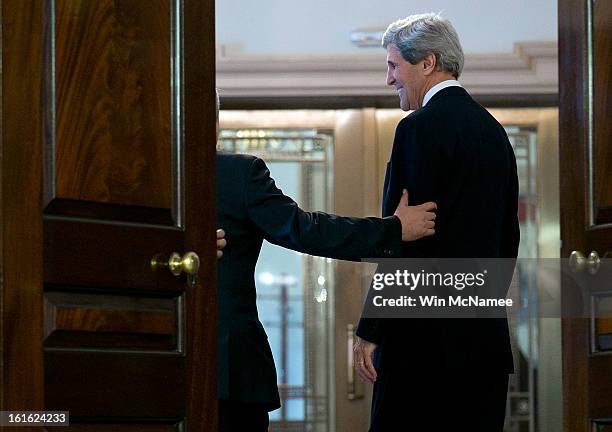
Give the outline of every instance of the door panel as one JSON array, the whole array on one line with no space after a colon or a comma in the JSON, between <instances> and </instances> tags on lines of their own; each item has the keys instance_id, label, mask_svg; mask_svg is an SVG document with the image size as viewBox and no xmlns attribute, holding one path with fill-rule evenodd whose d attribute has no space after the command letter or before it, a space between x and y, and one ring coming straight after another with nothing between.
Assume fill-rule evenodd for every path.
<instances>
[{"instance_id":1,"label":"door panel","mask_svg":"<svg viewBox=\"0 0 612 432\"><path fill-rule=\"evenodd\" d=\"M562 257L567 259L573 250L587 255L594 250L602 257L612 249L612 195L612 145L608 118L610 110L610 81L612 34L612 13L605 2L559 0L559 22L560 124L560 186ZM612 418L612 406L609 399L612 387L609 377L612 372L612 357L609 352L594 353L593 348L606 342L604 327L593 319L564 318L562 323L563 351L564 424L565 431L580 432L608 429L606 419ZM567 276L562 281L562 307L576 303L578 293Z\"/></svg>"},{"instance_id":2,"label":"door panel","mask_svg":"<svg viewBox=\"0 0 612 432\"><path fill-rule=\"evenodd\" d=\"M56 154L55 185L57 198L169 209L171 205L171 100L170 95L172 67L171 46L171 10L172 0L56 0L54 14L48 28L54 38L51 57L55 62L55 91L56 113L55 148L46 149Z\"/></svg>"},{"instance_id":3,"label":"door panel","mask_svg":"<svg viewBox=\"0 0 612 432\"><path fill-rule=\"evenodd\" d=\"M42 339L42 222L41 213L42 133L42 120L40 98L40 86L41 74L39 63L43 52L42 33L42 19L31 19L41 15L39 2L16 0L4 0L0 3L2 26L1 38L2 48L2 67L0 71L2 78L0 164L2 183L0 221L2 228L0 256L1 261L0 300L0 380L0 410L40 410L44 409L43 380L43 367L40 343ZM28 428L19 428L24 432Z\"/></svg>"},{"instance_id":4,"label":"door panel","mask_svg":"<svg viewBox=\"0 0 612 432\"><path fill-rule=\"evenodd\" d=\"M593 422L592 427L593 432L612 432L612 424L611 424L607 422Z\"/></svg>"},{"instance_id":5,"label":"door panel","mask_svg":"<svg viewBox=\"0 0 612 432\"><path fill-rule=\"evenodd\" d=\"M45 302L44 347L68 347L147 350L177 352L179 347L179 339L182 335L182 316L179 312L182 308L182 297L159 298L148 296L127 296L103 294L86 294L63 291L47 291L44 298Z\"/></svg>"},{"instance_id":6,"label":"door panel","mask_svg":"<svg viewBox=\"0 0 612 432\"><path fill-rule=\"evenodd\" d=\"M70 410L71 422L88 421L104 422L105 419L114 418L162 420L169 421L173 419L177 421L185 417L185 357L178 354L172 355L140 352L136 353L127 353L115 351L88 351L76 349L45 351L45 386L47 409L54 410Z\"/></svg>"},{"instance_id":7,"label":"door panel","mask_svg":"<svg viewBox=\"0 0 612 432\"><path fill-rule=\"evenodd\" d=\"M66 285L137 290L158 290L179 292L184 289L182 281L167 272L152 272L150 260L157 254L168 254L173 251L182 252L185 233L181 230L161 225L143 226L130 225L111 219L106 219L103 214L99 214L100 219L95 222L64 217L60 218L49 215L45 217L45 234L44 243L46 252L44 261L45 281L47 285L59 286Z\"/></svg>"},{"instance_id":8,"label":"door panel","mask_svg":"<svg viewBox=\"0 0 612 432\"><path fill-rule=\"evenodd\" d=\"M22 236L3 243L3 250L22 248L34 254L20 262L2 259L3 276L35 271L28 287L10 280L2 286L2 323L13 323L26 309L15 308L17 298L28 304L32 324L23 328L0 326L1 341L28 340L27 344L2 357L34 371L33 379L13 372L0 396L1 409L43 409L42 403L29 395L42 395L45 409L70 411L72 430L217 430L216 403L216 322L215 185L214 1L210 0L49 0L40 2L2 1L2 71L20 71L3 75L3 90L19 83L24 91L3 96L3 156L2 161L3 189L7 187L6 178L29 176L20 182L20 195L3 194L3 208L19 208L19 217L3 223L4 232L15 230ZM197 280L171 274L167 266L152 270L151 258L195 250L201 261ZM18 229L19 223L35 232L28 237ZM44 383L36 369L44 367ZM25 207L23 196L36 204ZM30 264L38 258L43 268ZM34 55L36 61L22 61Z\"/></svg>"},{"instance_id":9,"label":"door panel","mask_svg":"<svg viewBox=\"0 0 612 432\"><path fill-rule=\"evenodd\" d=\"M182 95L179 87L181 53L170 49L181 39L177 31L180 20L176 0L137 0L117 1L49 0L47 4L45 35L45 94L49 103L45 108L45 210L47 214L67 215L149 223L178 225L180 221L180 197L181 137L177 104Z\"/></svg>"},{"instance_id":10,"label":"door panel","mask_svg":"<svg viewBox=\"0 0 612 432\"><path fill-rule=\"evenodd\" d=\"M612 56L612 9L608 3L603 1L593 1L592 12L593 40L592 44L593 56L593 142L593 176L592 180L594 193L593 202L593 219L596 224L605 224L612 223L612 161L612 146L609 145L612 128L610 124L610 112L612 112L612 71L609 60Z\"/></svg>"}]
</instances>

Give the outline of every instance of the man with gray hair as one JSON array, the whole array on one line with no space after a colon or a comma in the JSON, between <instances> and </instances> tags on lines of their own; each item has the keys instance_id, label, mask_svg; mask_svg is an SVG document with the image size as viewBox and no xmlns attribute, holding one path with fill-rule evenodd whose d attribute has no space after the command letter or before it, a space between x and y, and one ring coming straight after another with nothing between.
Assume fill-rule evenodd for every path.
<instances>
[{"instance_id":1,"label":"man with gray hair","mask_svg":"<svg viewBox=\"0 0 612 432\"><path fill-rule=\"evenodd\" d=\"M383 199L383 217L392 214L405 188L416 202L435 201L438 205L436 236L418 240L402 251L405 258L517 258L520 234L517 215L518 199L518 183L514 153L503 128L483 107L473 100L457 80L463 68L464 57L457 33L449 21L432 13L410 16L390 24L383 37L383 45L387 51L387 83L397 90L402 111L415 110L398 124L384 184ZM503 431L508 375L514 371L507 320L503 318L485 319L376 319L363 316L357 329L358 341L354 347L355 366L361 378L374 383L370 432L409 430L463 430L488 432Z\"/></svg>"}]
</instances>

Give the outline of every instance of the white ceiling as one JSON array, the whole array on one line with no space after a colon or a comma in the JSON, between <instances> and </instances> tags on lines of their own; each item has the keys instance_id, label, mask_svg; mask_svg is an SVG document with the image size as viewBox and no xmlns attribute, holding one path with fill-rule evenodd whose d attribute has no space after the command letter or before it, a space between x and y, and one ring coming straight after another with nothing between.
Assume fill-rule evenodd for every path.
<instances>
[{"instance_id":1,"label":"white ceiling","mask_svg":"<svg viewBox=\"0 0 612 432\"><path fill-rule=\"evenodd\" d=\"M511 53L516 42L533 41L557 41L557 0L389 0L383 1L361 0L216 0L216 27L217 43L228 56L243 55L302 55L368 54L380 48L357 48L350 43L349 36L351 31L364 28L383 29L391 22L413 13L440 12L454 24L459 34L466 53Z\"/></svg>"}]
</instances>

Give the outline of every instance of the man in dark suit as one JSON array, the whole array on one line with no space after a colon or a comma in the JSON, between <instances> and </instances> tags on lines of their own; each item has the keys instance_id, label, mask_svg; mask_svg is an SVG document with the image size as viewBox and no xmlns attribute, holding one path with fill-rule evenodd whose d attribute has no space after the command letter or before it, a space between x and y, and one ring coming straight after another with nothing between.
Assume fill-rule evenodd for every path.
<instances>
[{"instance_id":1,"label":"man in dark suit","mask_svg":"<svg viewBox=\"0 0 612 432\"><path fill-rule=\"evenodd\" d=\"M218 308L219 428L220 432L239 431L259 432L268 430L268 412L280 407L275 366L267 338L257 313L254 274L263 239L283 247L309 254L334 258L355 260L366 257L392 257L401 255L402 241L410 241L434 234L435 204L430 202L417 206L408 206L408 195L405 191L394 214L386 218L349 218L318 212L305 212L276 186L264 161L254 156L220 153L216 159L217 205L217 225L225 230L227 244L218 263ZM225 243L220 239L217 244L219 249Z\"/></svg>"},{"instance_id":2,"label":"man in dark suit","mask_svg":"<svg viewBox=\"0 0 612 432\"><path fill-rule=\"evenodd\" d=\"M503 127L461 87L457 80L463 67L463 54L457 33L448 21L435 14L422 14L392 23L384 34L383 45L387 51L387 84L395 87L399 95L401 110L415 110L398 124L384 185L382 214L389 215L400 200L402 188L408 189L414 202L436 201L437 205L436 236L414 242L402 252L405 258L517 258L519 234L517 211L518 187L515 156ZM370 432L409 430L493 432L503 430L508 375L514 371L507 319L378 319L362 317L356 334L360 337L354 348L356 367L362 379L374 382Z\"/></svg>"}]
</instances>

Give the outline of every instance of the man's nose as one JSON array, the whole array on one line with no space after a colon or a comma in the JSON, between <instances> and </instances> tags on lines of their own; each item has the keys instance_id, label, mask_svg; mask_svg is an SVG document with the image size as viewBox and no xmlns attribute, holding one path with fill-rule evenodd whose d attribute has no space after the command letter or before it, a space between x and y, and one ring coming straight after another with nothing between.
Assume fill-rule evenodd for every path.
<instances>
[{"instance_id":1,"label":"man's nose","mask_svg":"<svg viewBox=\"0 0 612 432\"><path fill-rule=\"evenodd\" d=\"M389 71L388 69L386 83L388 85L393 85L395 82L395 78L394 80L393 74L390 69Z\"/></svg>"}]
</instances>

